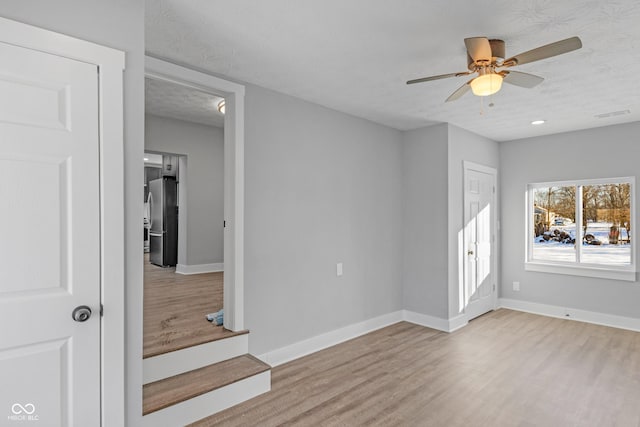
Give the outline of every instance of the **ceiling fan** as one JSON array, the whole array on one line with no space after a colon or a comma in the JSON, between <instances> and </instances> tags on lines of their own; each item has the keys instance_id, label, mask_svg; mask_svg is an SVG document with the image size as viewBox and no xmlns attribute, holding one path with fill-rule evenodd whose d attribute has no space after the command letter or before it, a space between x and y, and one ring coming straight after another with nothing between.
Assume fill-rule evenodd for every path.
<instances>
[{"instance_id":1,"label":"ceiling fan","mask_svg":"<svg viewBox=\"0 0 640 427\"><path fill-rule=\"evenodd\" d=\"M446 99L446 102L457 100L470 90L477 96L488 96L499 91L503 82L521 87L532 88L541 83L544 79L536 75L510 70L511 67L528 63L548 58L573 51L582 48L582 43L579 37L573 37L545 45L505 59L505 41L496 39L489 39L485 37L473 37L464 39L467 52L468 71L425 77L407 81L407 85L452 77L459 77L477 73L477 76L466 82Z\"/></svg>"}]
</instances>

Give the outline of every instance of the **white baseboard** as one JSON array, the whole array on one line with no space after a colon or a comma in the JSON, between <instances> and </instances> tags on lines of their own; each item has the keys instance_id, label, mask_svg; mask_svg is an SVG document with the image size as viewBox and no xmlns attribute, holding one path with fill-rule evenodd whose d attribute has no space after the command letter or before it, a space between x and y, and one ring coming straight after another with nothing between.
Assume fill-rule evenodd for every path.
<instances>
[{"instance_id":1,"label":"white baseboard","mask_svg":"<svg viewBox=\"0 0 640 427\"><path fill-rule=\"evenodd\" d=\"M248 353L248 338L249 334L243 334L183 349L148 358L143 360L143 385L156 381L226 360L238 356Z\"/></svg>"},{"instance_id":2,"label":"white baseboard","mask_svg":"<svg viewBox=\"0 0 640 427\"><path fill-rule=\"evenodd\" d=\"M462 328L468 324L467 316L465 314L461 314L457 316L448 320L449 328L450 329L446 332L450 332L450 333Z\"/></svg>"},{"instance_id":3,"label":"white baseboard","mask_svg":"<svg viewBox=\"0 0 640 427\"><path fill-rule=\"evenodd\" d=\"M419 313L407 310L403 310L403 320L408 322L438 330L446 332L452 332L463 327L467 324L466 316L463 314L450 319L445 319Z\"/></svg>"},{"instance_id":4,"label":"white baseboard","mask_svg":"<svg viewBox=\"0 0 640 427\"><path fill-rule=\"evenodd\" d=\"M271 379L270 370L261 373L182 402L143 416L143 426L147 427L166 426L180 426L187 425L269 391L271 387Z\"/></svg>"},{"instance_id":5,"label":"white baseboard","mask_svg":"<svg viewBox=\"0 0 640 427\"><path fill-rule=\"evenodd\" d=\"M541 315L585 322L600 325L613 327L635 331L640 331L640 319L589 311L557 306L504 298L499 298L500 307L520 311Z\"/></svg>"},{"instance_id":6,"label":"white baseboard","mask_svg":"<svg viewBox=\"0 0 640 427\"><path fill-rule=\"evenodd\" d=\"M403 320L418 325L423 326L442 331L448 331L449 327L449 323L448 320L407 310L403 310Z\"/></svg>"},{"instance_id":7,"label":"white baseboard","mask_svg":"<svg viewBox=\"0 0 640 427\"><path fill-rule=\"evenodd\" d=\"M209 264L190 265L180 264L176 264L176 273L186 275L207 273L216 272L224 272L224 263L213 263Z\"/></svg>"},{"instance_id":8,"label":"white baseboard","mask_svg":"<svg viewBox=\"0 0 640 427\"><path fill-rule=\"evenodd\" d=\"M452 332L467 325L466 316L461 315L451 319L443 319L406 310L400 310L391 313L367 320L335 330L256 356L273 367L274 367L332 346L393 324L404 321L446 332Z\"/></svg>"},{"instance_id":9,"label":"white baseboard","mask_svg":"<svg viewBox=\"0 0 640 427\"><path fill-rule=\"evenodd\" d=\"M280 365L293 360L321 350L376 330L399 322L403 320L403 311L399 310L391 313L373 318L319 335L284 347L262 354L257 357L273 367Z\"/></svg>"}]
</instances>

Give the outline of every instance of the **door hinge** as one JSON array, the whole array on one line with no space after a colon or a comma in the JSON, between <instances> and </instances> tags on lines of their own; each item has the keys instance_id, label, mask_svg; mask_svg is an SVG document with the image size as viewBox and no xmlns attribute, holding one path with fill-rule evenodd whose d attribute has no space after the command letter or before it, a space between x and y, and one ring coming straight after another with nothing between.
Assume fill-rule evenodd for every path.
<instances>
[{"instance_id":1,"label":"door hinge","mask_svg":"<svg viewBox=\"0 0 640 427\"><path fill-rule=\"evenodd\" d=\"M103 304L100 304L100 313L99 311L100 317L103 317L104 312L104 308Z\"/></svg>"},{"instance_id":2,"label":"door hinge","mask_svg":"<svg viewBox=\"0 0 640 427\"><path fill-rule=\"evenodd\" d=\"M223 228L227 227L226 226L226 221L223 220Z\"/></svg>"},{"instance_id":3,"label":"door hinge","mask_svg":"<svg viewBox=\"0 0 640 427\"><path fill-rule=\"evenodd\" d=\"M496 285L494 283L493 285L493 291L497 290L496 289Z\"/></svg>"},{"instance_id":4,"label":"door hinge","mask_svg":"<svg viewBox=\"0 0 640 427\"><path fill-rule=\"evenodd\" d=\"M494 186L493 186L493 191L494 195L496 191L496 187Z\"/></svg>"}]
</instances>

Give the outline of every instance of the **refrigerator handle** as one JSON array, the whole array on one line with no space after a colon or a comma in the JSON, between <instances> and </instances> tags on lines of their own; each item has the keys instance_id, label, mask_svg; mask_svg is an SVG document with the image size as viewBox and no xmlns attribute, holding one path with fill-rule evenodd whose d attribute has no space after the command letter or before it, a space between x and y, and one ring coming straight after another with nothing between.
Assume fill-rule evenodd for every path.
<instances>
[{"instance_id":1,"label":"refrigerator handle","mask_svg":"<svg viewBox=\"0 0 640 427\"><path fill-rule=\"evenodd\" d=\"M153 209L153 199L151 191L149 191L147 200L149 212L149 228L150 230L153 229L153 217L152 213Z\"/></svg>"}]
</instances>

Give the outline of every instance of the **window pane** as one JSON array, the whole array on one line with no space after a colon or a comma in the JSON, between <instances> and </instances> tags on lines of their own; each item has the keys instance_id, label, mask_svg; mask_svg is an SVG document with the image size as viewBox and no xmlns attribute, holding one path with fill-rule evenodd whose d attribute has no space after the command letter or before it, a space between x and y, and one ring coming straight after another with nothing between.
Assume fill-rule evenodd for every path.
<instances>
[{"instance_id":1,"label":"window pane","mask_svg":"<svg viewBox=\"0 0 640 427\"><path fill-rule=\"evenodd\" d=\"M583 186L583 217L582 226L583 232L582 255L581 262L586 263L612 265L629 265L631 261L631 251L630 234L631 230L630 205L630 184L626 183L610 184Z\"/></svg>"},{"instance_id":2,"label":"window pane","mask_svg":"<svg viewBox=\"0 0 640 427\"><path fill-rule=\"evenodd\" d=\"M575 212L576 186L558 186L558 187L533 188L534 209L533 216L533 249L532 260L576 262L575 240L576 236Z\"/></svg>"}]
</instances>

